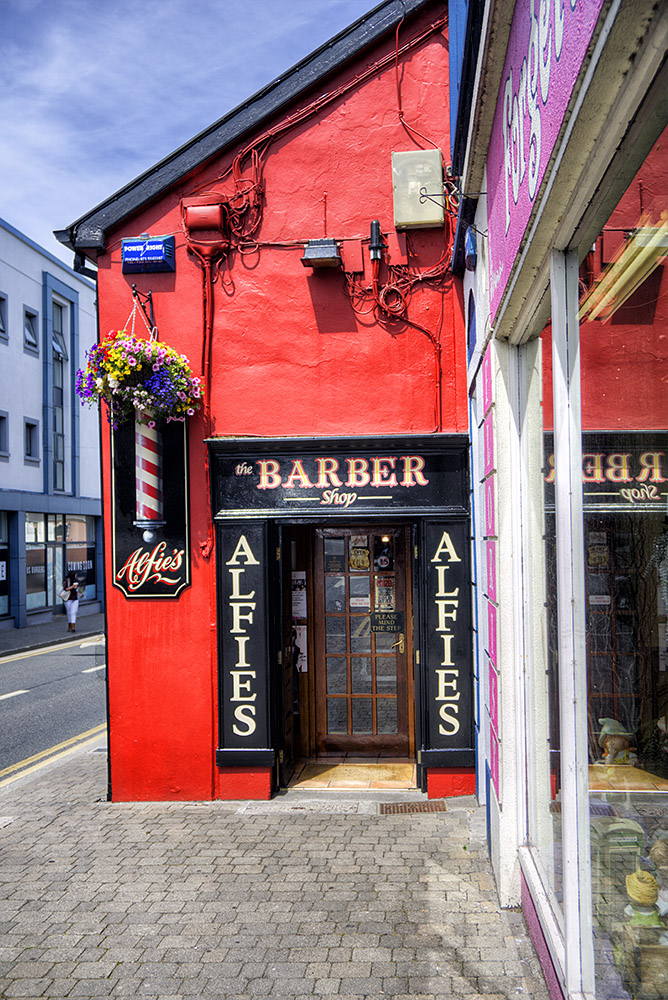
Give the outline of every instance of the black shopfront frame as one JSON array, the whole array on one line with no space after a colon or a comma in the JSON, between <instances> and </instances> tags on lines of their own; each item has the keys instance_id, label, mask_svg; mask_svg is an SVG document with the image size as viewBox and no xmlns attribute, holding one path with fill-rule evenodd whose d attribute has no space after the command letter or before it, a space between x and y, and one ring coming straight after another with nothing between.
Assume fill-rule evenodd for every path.
<instances>
[{"instance_id":1,"label":"black shopfront frame","mask_svg":"<svg viewBox=\"0 0 668 1000\"><path fill-rule=\"evenodd\" d=\"M377 522L406 524L412 528L414 635L414 682L416 754L424 788L427 767L470 767L475 765L475 741L468 451L468 439L460 434L424 437L331 439L209 439L212 513L216 531L218 614L218 744L215 755L218 767L273 767L282 759L284 710L281 677L281 530L286 525L345 525Z\"/></svg>"}]
</instances>

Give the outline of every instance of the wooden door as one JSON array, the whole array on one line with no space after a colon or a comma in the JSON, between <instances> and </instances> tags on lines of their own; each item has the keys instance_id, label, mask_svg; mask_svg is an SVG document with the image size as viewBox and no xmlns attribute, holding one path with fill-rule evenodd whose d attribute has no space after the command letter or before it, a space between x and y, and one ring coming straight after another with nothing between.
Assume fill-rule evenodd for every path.
<instances>
[{"instance_id":1,"label":"wooden door","mask_svg":"<svg viewBox=\"0 0 668 1000\"><path fill-rule=\"evenodd\" d=\"M406 582L406 528L394 526L317 529L315 561L316 740L318 753L336 753L362 755L408 755L410 750L407 664L410 660L412 637L407 599L410 590Z\"/></svg>"}]
</instances>

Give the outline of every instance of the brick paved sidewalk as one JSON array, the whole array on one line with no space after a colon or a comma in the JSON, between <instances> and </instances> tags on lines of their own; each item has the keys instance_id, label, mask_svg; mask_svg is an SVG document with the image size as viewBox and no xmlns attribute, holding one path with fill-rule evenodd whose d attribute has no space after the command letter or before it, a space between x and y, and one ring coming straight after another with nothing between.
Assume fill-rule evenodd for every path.
<instances>
[{"instance_id":1,"label":"brick paved sidewalk","mask_svg":"<svg viewBox=\"0 0 668 1000\"><path fill-rule=\"evenodd\" d=\"M4 998L70 997L174 1000L193 997L242 1000L320 998L426 1000L440 998L549 1000L521 912L499 910L485 843L484 812L472 799L449 799L446 813L378 814L378 802L392 799L392 793L293 792L269 802L111 804L106 802L106 753L80 750L0 790L0 996ZM393 794L403 802L408 792Z\"/></svg>"}]
</instances>

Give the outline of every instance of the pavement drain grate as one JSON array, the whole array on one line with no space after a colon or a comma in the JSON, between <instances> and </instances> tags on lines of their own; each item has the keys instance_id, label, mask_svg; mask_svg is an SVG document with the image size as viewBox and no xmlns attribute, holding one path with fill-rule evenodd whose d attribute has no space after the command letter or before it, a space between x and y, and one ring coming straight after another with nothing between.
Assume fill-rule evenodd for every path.
<instances>
[{"instance_id":1,"label":"pavement drain grate","mask_svg":"<svg viewBox=\"0 0 668 1000\"><path fill-rule=\"evenodd\" d=\"M379 806L379 814L385 814L421 813L430 812L447 812L446 802L433 800L431 801L409 802L399 802L381 803Z\"/></svg>"}]
</instances>

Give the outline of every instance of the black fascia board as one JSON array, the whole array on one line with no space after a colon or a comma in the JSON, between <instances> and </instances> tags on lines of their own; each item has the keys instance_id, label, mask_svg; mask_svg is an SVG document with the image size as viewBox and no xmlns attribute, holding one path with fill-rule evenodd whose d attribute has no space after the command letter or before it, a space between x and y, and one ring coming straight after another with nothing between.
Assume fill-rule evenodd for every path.
<instances>
[{"instance_id":1,"label":"black fascia board","mask_svg":"<svg viewBox=\"0 0 668 1000\"><path fill-rule=\"evenodd\" d=\"M464 48L462 75L453 146L452 167L453 173L459 176L462 172L467 151L469 123L483 19L484 7L482 0L469 0Z\"/></svg>"},{"instance_id":2,"label":"black fascia board","mask_svg":"<svg viewBox=\"0 0 668 1000\"><path fill-rule=\"evenodd\" d=\"M433 4L435 0L385 0L244 102L126 185L65 229L53 231L57 240L74 251L93 257L104 251L106 232L162 195L186 176L261 127L264 122L273 117L284 107L295 101L378 42L400 23Z\"/></svg>"},{"instance_id":3,"label":"black fascia board","mask_svg":"<svg viewBox=\"0 0 668 1000\"><path fill-rule=\"evenodd\" d=\"M466 233L474 221L478 199L463 196L461 200L458 213L451 264L451 269L454 274L462 275L465 270L465 254L464 249Z\"/></svg>"}]
</instances>

